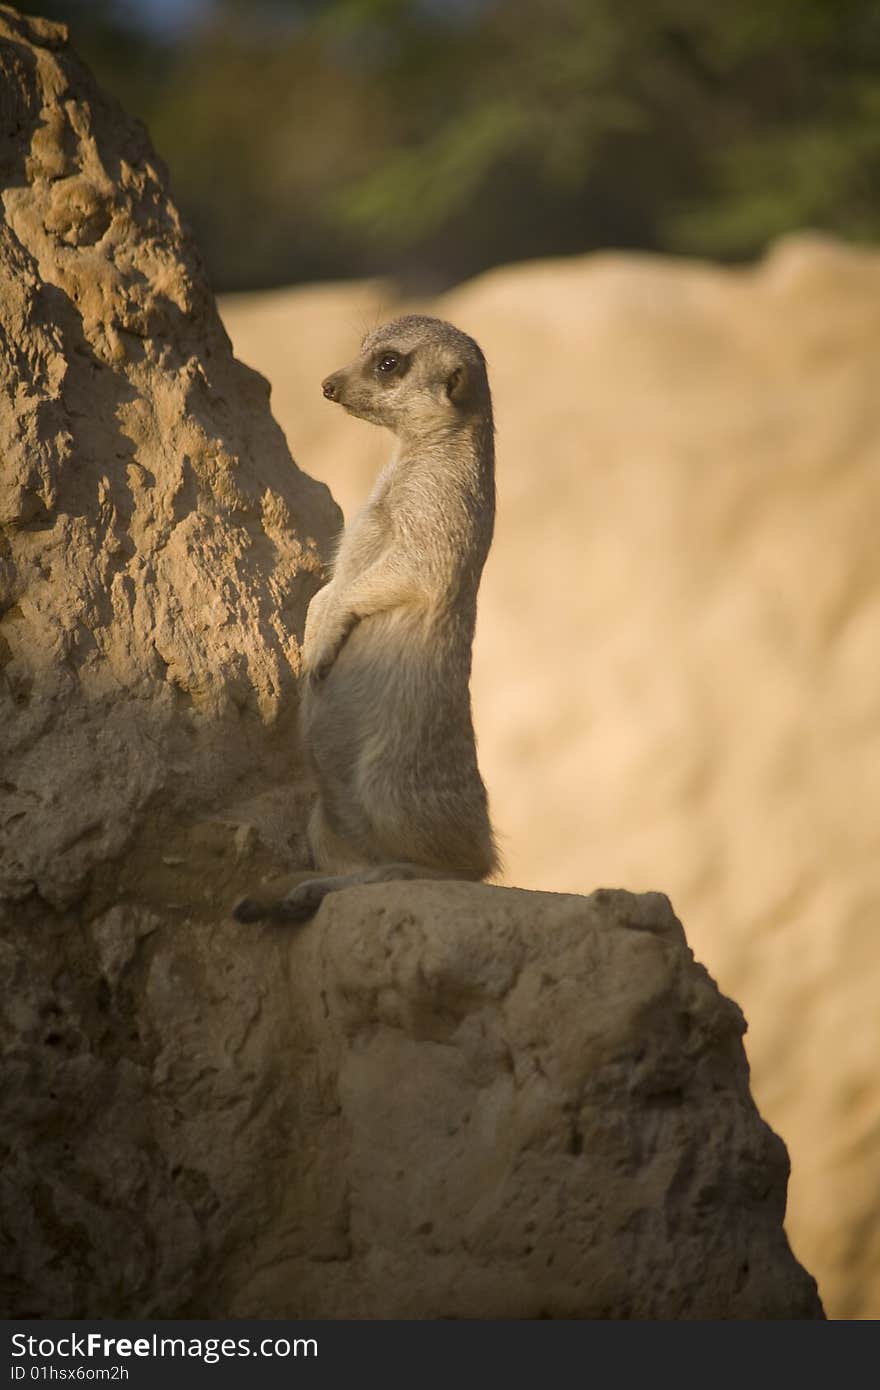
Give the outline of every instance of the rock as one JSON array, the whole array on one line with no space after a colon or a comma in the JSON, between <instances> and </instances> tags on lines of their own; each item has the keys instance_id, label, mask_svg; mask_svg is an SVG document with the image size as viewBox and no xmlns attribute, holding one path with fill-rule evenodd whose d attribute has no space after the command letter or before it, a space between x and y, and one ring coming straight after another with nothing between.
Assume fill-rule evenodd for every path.
<instances>
[{"instance_id":1,"label":"rock","mask_svg":"<svg viewBox=\"0 0 880 1390\"><path fill-rule=\"evenodd\" d=\"M788 1159L750 1098L740 1014L693 961L666 898L602 892L588 899L456 884L388 884L333 896L303 932L239 926L224 916L237 892L297 869L306 793L294 733L301 624L338 516L326 490L298 472L268 411L266 383L235 360L145 134L102 97L67 47L62 27L0 11L0 83L4 222L0 226L0 362L2 751L0 871L0 1310L5 1317L822 1317L814 1283L793 1259L782 1230Z\"/></svg>"},{"instance_id":2,"label":"rock","mask_svg":"<svg viewBox=\"0 0 880 1390\"><path fill-rule=\"evenodd\" d=\"M308 599L322 579L322 557L340 519L326 489L297 470L269 410L266 381L234 359L194 248L166 191L164 172L142 129L102 95L68 48L62 26L0 14L0 164L4 217L0 227L0 422L0 676L4 713L0 735L0 894L20 901L33 894L60 909L90 894L96 906L130 892L163 904L184 900L217 905L262 862L297 861L301 771L293 737L300 634ZM271 853L242 828L259 822Z\"/></svg>"},{"instance_id":3,"label":"rock","mask_svg":"<svg viewBox=\"0 0 880 1390\"><path fill-rule=\"evenodd\" d=\"M5 933L5 1004L12 1014L2 1104L3 1135L16 1137L0 1180L16 1278L7 1285L7 1316L422 1318L820 1318L815 1285L790 1254L782 1228L788 1166L784 1147L761 1119L750 1096L740 1013L693 960L665 897L600 891L588 898L428 883L373 886L333 896L301 933L193 922L184 930L138 908L115 908L77 934L66 924L17 920Z\"/></svg>"},{"instance_id":4,"label":"rock","mask_svg":"<svg viewBox=\"0 0 880 1390\"><path fill-rule=\"evenodd\" d=\"M495 538L481 586L473 681L476 736L510 884L585 893L599 881L668 890L698 956L749 1018L748 1048L756 1100L792 1155L788 1229L796 1254L815 1273L830 1316L880 1317L880 1208L875 1137L880 1131L880 933L880 710L876 661L880 612L880 403L876 383L880 338L880 253L804 234L780 243L755 267L733 269L647 256L606 254L501 268L420 309L451 318L477 337L488 356L498 424L498 512ZM221 306L238 352L283 387L279 419L309 442L308 467L327 482L347 512L363 497L389 446L381 433L330 409L314 392L311 377L350 358L357 325L400 311L379 285L325 287L233 298ZM288 376L288 345L295 327L312 360Z\"/></svg>"}]
</instances>

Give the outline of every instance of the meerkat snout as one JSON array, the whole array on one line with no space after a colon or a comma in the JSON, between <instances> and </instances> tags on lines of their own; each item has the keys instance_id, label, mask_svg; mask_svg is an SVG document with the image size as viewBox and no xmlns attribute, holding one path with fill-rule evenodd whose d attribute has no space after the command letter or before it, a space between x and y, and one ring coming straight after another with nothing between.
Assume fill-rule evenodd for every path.
<instances>
[{"instance_id":1,"label":"meerkat snout","mask_svg":"<svg viewBox=\"0 0 880 1390\"><path fill-rule=\"evenodd\" d=\"M332 401L336 399L337 395L337 384L334 376L331 375L324 380L321 385L322 392L325 398Z\"/></svg>"}]
</instances>

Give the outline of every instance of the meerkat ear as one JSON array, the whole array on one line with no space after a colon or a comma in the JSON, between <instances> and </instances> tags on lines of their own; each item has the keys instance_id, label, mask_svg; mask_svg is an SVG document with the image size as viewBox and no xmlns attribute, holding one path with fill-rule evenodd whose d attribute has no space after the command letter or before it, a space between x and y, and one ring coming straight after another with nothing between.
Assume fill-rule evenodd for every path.
<instances>
[{"instance_id":1,"label":"meerkat ear","mask_svg":"<svg viewBox=\"0 0 880 1390\"><path fill-rule=\"evenodd\" d=\"M458 365L448 374L446 382L446 393L449 400L454 404L459 406L464 404L469 393L470 384L468 372L463 365Z\"/></svg>"}]
</instances>

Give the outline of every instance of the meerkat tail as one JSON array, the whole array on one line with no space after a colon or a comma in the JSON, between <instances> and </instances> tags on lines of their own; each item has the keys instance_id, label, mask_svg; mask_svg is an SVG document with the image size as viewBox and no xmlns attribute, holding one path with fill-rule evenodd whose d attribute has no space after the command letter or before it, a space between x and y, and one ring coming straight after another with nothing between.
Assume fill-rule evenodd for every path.
<instances>
[{"instance_id":1,"label":"meerkat tail","mask_svg":"<svg viewBox=\"0 0 880 1390\"><path fill-rule=\"evenodd\" d=\"M260 921L287 924L306 921L314 914L324 895L323 891L317 898L287 896L270 902L263 902L253 898L245 898L239 901L232 910L233 919L244 924L250 924Z\"/></svg>"},{"instance_id":2,"label":"meerkat tail","mask_svg":"<svg viewBox=\"0 0 880 1390\"><path fill-rule=\"evenodd\" d=\"M264 903L252 898L243 898L232 909L231 915L233 919L241 923L251 923L266 919L271 915L273 905Z\"/></svg>"}]
</instances>

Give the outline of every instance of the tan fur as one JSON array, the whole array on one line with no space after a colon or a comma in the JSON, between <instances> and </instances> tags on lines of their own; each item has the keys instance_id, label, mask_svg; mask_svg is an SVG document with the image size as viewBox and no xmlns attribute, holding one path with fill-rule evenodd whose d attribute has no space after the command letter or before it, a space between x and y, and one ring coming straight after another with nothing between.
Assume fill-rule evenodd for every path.
<instances>
[{"instance_id":1,"label":"tan fur","mask_svg":"<svg viewBox=\"0 0 880 1390\"><path fill-rule=\"evenodd\" d=\"M492 537L494 518L494 435L490 393L483 354L473 340L442 320L409 315L368 334L358 359L326 379L323 392L351 413L392 430L398 442L367 503L342 536L331 580L311 601L306 621L301 726L319 792L308 828L315 866L331 875L304 882L277 903L241 902L235 912L242 921L266 916L293 921L311 915L326 893L355 884L401 878L457 878L479 880L495 872L498 862L474 742L469 687L478 584Z\"/></svg>"}]
</instances>

